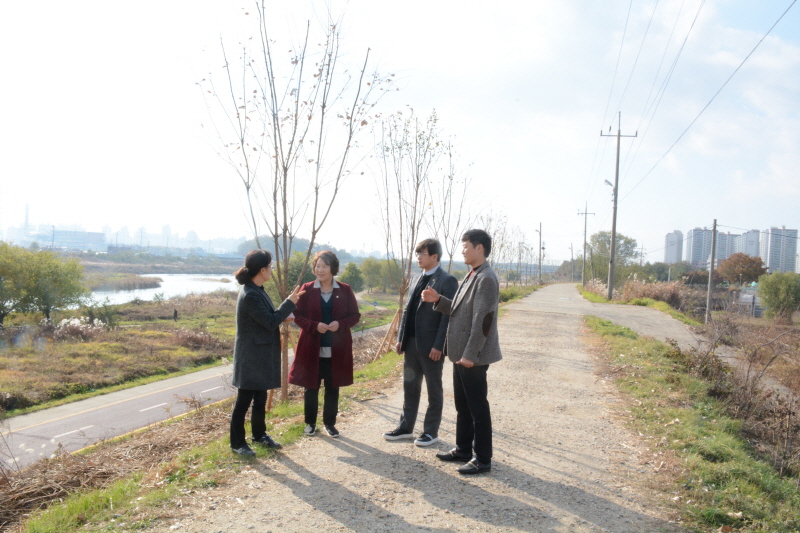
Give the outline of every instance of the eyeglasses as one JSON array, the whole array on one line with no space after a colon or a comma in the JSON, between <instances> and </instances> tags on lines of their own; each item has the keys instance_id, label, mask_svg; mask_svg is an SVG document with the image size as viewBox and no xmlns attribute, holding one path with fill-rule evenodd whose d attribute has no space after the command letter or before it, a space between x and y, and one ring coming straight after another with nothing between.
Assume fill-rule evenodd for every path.
<instances>
[{"instance_id":1,"label":"eyeglasses","mask_svg":"<svg viewBox=\"0 0 800 533\"><path fill-rule=\"evenodd\" d=\"M416 251L415 256L418 258L426 255L430 255L426 252L421 252L423 253L417 252Z\"/></svg>"}]
</instances>

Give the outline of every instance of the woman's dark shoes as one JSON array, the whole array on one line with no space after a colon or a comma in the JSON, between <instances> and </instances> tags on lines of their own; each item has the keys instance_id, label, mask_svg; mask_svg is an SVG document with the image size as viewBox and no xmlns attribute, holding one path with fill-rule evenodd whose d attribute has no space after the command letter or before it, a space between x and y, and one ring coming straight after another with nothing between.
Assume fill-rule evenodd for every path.
<instances>
[{"instance_id":1,"label":"woman's dark shoes","mask_svg":"<svg viewBox=\"0 0 800 533\"><path fill-rule=\"evenodd\" d=\"M449 452L437 453L436 456L439 460L446 461L455 461L466 462L471 459L471 455L460 451L456 448L452 448Z\"/></svg>"},{"instance_id":2,"label":"woman's dark shoes","mask_svg":"<svg viewBox=\"0 0 800 533\"><path fill-rule=\"evenodd\" d=\"M473 459L456 469L461 474L468 475L481 473L485 472L489 472L491 469L491 463L480 463L477 459Z\"/></svg>"},{"instance_id":3,"label":"woman's dark shoes","mask_svg":"<svg viewBox=\"0 0 800 533\"><path fill-rule=\"evenodd\" d=\"M282 445L276 442L268 435L264 435L258 439L253 439L253 443L259 444L275 450L281 449Z\"/></svg>"}]
</instances>

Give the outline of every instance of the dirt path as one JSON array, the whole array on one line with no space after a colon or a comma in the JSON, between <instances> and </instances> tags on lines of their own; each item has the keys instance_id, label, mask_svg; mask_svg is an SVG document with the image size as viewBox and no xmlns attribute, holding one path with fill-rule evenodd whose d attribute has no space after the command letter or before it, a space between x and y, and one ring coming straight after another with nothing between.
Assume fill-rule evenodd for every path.
<instances>
[{"instance_id":1,"label":"dirt path","mask_svg":"<svg viewBox=\"0 0 800 533\"><path fill-rule=\"evenodd\" d=\"M492 473L473 477L458 476L453 465L436 460L434 453L454 446L454 416L450 363L446 363L444 419L438 445L423 450L408 442L386 442L380 434L395 427L402 403L400 383L385 398L360 404L338 423L342 436L338 441L318 434L284 450L275 460L258 461L244 470L233 483L186 497L169 522L161 522L157 530L197 532L296 531L417 531L646 532L679 531L658 503L666 498L645 490L652 467L642 465L643 447L614 416L612 391L595 373L595 365L581 338L584 302L572 286L555 285L509 306L499 325L505 360L492 366L489 373L490 400L493 412L495 453ZM636 313L650 313L650 308L630 308ZM644 319L657 329L659 318ZM666 325L676 321L659 313Z\"/></svg>"}]
</instances>

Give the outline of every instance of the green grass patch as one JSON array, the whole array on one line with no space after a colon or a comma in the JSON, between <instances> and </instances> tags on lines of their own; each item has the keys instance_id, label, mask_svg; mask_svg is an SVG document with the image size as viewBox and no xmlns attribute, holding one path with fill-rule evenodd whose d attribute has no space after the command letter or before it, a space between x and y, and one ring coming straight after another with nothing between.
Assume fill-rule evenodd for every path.
<instances>
[{"instance_id":1,"label":"green grass patch","mask_svg":"<svg viewBox=\"0 0 800 533\"><path fill-rule=\"evenodd\" d=\"M575 285L583 297L587 300L593 303L611 303L611 301L602 296L589 291L585 291L581 285Z\"/></svg>"},{"instance_id":2,"label":"green grass patch","mask_svg":"<svg viewBox=\"0 0 800 533\"><path fill-rule=\"evenodd\" d=\"M391 351L379 359L364 366L354 372L354 382L357 384L378 379L386 376L397 370L403 361L403 356Z\"/></svg>"},{"instance_id":3,"label":"green grass patch","mask_svg":"<svg viewBox=\"0 0 800 533\"><path fill-rule=\"evenodd\" d=\"M675 348L654 340L639 337L632 331L596 317L586 317L586 323L608 343L608 361L618 387L631 401L628 407L635 429L671 450L682 464L683 469L673 490L681 494L684 502L680 511L688 522L708 532L725 524L743 531L788 533L800 530L800 493L797 489L800 479L781 477L768 462L759 459L747 440L741 436L741 422L728 416L724 405L711 396L711 384L688 373L688 356Z\"/></svg>"},{"instance_id":4,"label":"green grass patch","mask_svg":"<svg viewBox=\"0 0 800 533\"><path fill-rule=\"evenodd\" d=\"M499 303L505 303L514 301L527 296L539 288L540 287L532 285L530 286L508 286L499 290Z\"/></svg>"}]
</instances>

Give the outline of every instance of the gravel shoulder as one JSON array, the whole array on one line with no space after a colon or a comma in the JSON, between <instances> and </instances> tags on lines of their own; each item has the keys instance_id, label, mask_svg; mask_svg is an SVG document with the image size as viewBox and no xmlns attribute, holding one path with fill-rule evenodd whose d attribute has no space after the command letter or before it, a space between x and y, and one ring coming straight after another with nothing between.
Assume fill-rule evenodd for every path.
<instances>
[{"instance_id":1,"label":"gravel shoulder","mask_svg":"<svg viewBox=\"0 0 800 533\"><path fill-rule=\"evenodd\" d=\"M670 519L665 495L650 491L655 475L644 463L645 445L624 426L619 417L621 408L612 388L597 373L598 365L591 356L592 348L583 342L582 314L597 314L572 285L554 285L510 305L499 323L504 360L489 368L490 403L493 413L495 454L491 473L475 477L458 476L454 465L437 461L435 453L453 447L455 426L450 363L445 363L445 408L439 443L426 449L415 447L411 441L386 442L381 433L395 427L403 401L400 381L382 398L360 403L337 424L343 435L338 440L319 434L287 447L275 459L252 462L229 484L183 497L180 508L153 530L206 533L250 531L297 532L318 530L368 532L393 531L664 532L681 531ZM651 317L649 308L628 308L635 313L648 312L644 322L684 325L656 311L663 319Z\"/></svg>"}]
</instances>

